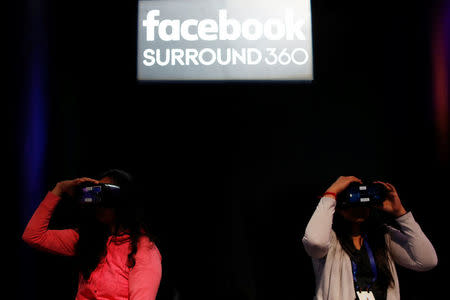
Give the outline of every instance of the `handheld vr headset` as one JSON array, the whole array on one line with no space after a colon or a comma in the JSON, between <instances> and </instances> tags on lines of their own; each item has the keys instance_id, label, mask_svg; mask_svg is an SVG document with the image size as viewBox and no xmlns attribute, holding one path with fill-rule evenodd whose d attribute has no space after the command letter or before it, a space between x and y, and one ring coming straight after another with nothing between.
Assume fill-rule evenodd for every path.
<instances>
[{"instance_id":1,"label":"handheld vr headset","mask_svg":"<svg viewBox=\"0 0 450 300\"><path fill-rule=\"evenodd\" d=\"M121 198L122 196L121 190L119 186L111 184L102 183L98 184L91 183L87 183L79 186L78 197L77 197L80 204L84 206L97 205L108 207L114 207Z\"/></svg>"},{"instance_id":2,"label":"handheld vr headset","mask_svg":"<svg viewBox=\"0 0 450 300\"><path fill-rule=\"evenodd\" d=\"M376 206L381 205L386 198L388 192L385 186L379 183L359 184L361 183L353 182L342 192L337 195L337 205L339 208L343 208L359 206Z\"/></svg>"}]
</instances>

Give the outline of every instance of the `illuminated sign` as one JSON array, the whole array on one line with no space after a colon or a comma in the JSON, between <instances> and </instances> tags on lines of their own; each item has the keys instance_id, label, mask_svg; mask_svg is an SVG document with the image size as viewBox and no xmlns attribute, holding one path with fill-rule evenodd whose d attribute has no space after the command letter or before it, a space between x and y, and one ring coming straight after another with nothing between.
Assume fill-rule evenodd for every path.
<instances>
[{"instance_id":1,"label":"illuminated sign","mask_svg":"<svg viewBox=\"0 0 450 300\"><path fill-rule=\"evenodd\" d=\"M306 0L247 0L243 1L231 0L216 1L212 0L163 0L159 1L140 1L138 15L138 44L137 79L154 81L217 80L313 80L313 74L310 2Z\"/></svg>"}]
</instances>

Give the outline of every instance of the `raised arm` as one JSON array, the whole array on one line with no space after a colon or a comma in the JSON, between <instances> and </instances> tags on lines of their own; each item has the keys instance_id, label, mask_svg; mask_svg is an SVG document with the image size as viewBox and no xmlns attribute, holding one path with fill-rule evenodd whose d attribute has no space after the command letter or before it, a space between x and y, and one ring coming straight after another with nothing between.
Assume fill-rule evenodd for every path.
<instances>
[{"instance_id":1,"label":"raised arm","mask_svg":"<svg viewBox=\"0 0 450 300\"><path fill-rule=\"evenodd\" d=\"M50 220L55 209L61 198L62 193L72 193L75 187L82 182L88 181L92 181L92 179L84 178L59 182L52 191L47 193L47 195L36 210L25 229L22 238L28 244L40 250L56 254L71 256L75 255L75 247L79 237L77 232L73 229L55 230L49 230L48 227Z\"/></svg>"},{"instance_id":2,"label":"raised arm","mask_svg":"<svg viewBox=\"0 0 450 300\"><path fill-rule=\"evenodd\" d=\"M327 255L330 244L332 228L332 223L336 205L336 195L343 191L352 182L361 182L361 180L353 176L341 176L326 190L326 197L321 198L306 228L305 233L302 239L303 244L306 251L312 258L321 258Z\"/></svg>"},{"instance_id":3,"label":"raised arm","mask_svg":"<svg viewBox=\"0 0 450 300\"><path fill-rule=\"evenodd\" d=\"M302 239L303 244L306 251L312 258L323 258L328 252L331 238L332 222L336 204L336 199L329 197L322 197L319 202L306 228L305 233Z\"/></svg>"},{"instance_id":4,"label":"raised arm","mask_svg":"<svg viewBox=\"0 0 450 300\"><path fill-rule=\"evenodd\" d=\"M391 183L378 182L383 184L388 191L388 195L386 199L379 208L393 215L400 227L400 230L388 226L388 245L390 253L396 263L407 268L418 271L425 271L431 269L437 265L437 256L434 248L417 223L410 212L406 212L395 188Z\"/></svg>"},{"instance_id":5,"label":"raised arm","mask_svg":"<svg viewBox=\"0 0 450 300\"><path fill-rule=\"evenodd\" d=\"M154 300L156 297L162 275L161 256L158 249L155 244L146 237L141 237L138 243L138 248L135 257L135 265L130 272L129 279L129 300Z\"/></svg>"},{"instance_id":6,"label":"raised arm","mask_svg":"<svg viewBox=\"0 0 450 300\"><path fill-rule=\"evenodd\" d=\"M390 227L388 233L389 234L388 245L391 255L395 262L404 267L417 271L426 271L432 269L437 265L438 259L434 247L424 233L419 225L415 220L411 212L410 212L396 219L398 224L400 225L400 230Z\"/></svg>"},{"instance_id":7,"label":"raised arm","mask_svg":"<svg viewBox=\"0 0 450 300\"><path fill-rule=\"evenodd\" d=\"M75 254L75 245L78 240L78 234L74 229L54 230L48 230L48 225L50 221L52 214L60 199L60 197L50 192L48 193L35 212L29 222L23 234L22 239L28 244L33 247L46 252L63 255L71 256Z\"/></svg>"}]
</instances>

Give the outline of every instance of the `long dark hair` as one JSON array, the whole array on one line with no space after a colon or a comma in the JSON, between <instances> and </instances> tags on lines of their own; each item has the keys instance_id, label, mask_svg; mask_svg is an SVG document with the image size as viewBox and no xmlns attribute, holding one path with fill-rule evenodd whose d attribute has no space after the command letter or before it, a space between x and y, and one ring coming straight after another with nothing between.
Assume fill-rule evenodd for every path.
<instances>
[{"instance_id":1,"label":"long dark hair","mask_svg":"<svg viewBox=\"0 0 450 300\"><path fill-rule=\"evenodd\" d=\"M109 177L113 183L121 188L121 200L116 203L114 207L115 211L115 232L110 233L110 227L98 221L95 215L95 207L85 208L82 209L79 227L79 240L76 248L79 270L85 280L88 280L92 271L96 268L100 261L106 254L107 241L111 235L118 236L127 233L129 237L131 245L131 249L128 258L128 265L131 269L135 264L134 254L136 254L138 241L142 235L147 235L153 243L156 240L150 232L148 224L143 221L142 207L139 204L139 197L134 186L132 175L122 170L116 169L111 169L99 175L99 179Z\"/></svg>"},{"instance_id":2,"label":"long dark hair","mask_svg":"<svg viewBox=\"0 0 450 300\"><path fill-rule=\"evenodd\" d=\"M390 258L388 254L388 249L386 244L385 235L387 233L386 218L374 209L371 209L368 219L362 223L362 234L364 234L373 252L379 277L377 279L381 288L386 289L390 286L394 286L394 281L389 262ZM333 222L333 228L340 243L345 252L349 255L351 259L354 259L356 252L351 234L351 222L347 220L341 215L335 212Z\"/></svg>"}]
</instances>

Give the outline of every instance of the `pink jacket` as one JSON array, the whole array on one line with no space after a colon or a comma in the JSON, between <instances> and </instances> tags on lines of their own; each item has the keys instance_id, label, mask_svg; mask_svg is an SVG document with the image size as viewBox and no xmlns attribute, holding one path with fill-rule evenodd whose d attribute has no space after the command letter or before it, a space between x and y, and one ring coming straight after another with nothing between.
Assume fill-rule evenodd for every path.
<instances>
[{"instance_id":1,"label":"pink jacket","mask_svg":"<svg viewBox=\"0 0 450 300\"><path fill-rule=\"evenodd\" d=\"M154 300L158 290L162 272L161 263L161 256L155 244L146 237L141 237L138 243L137 253L135 255L135 265L132 269L127 266L127 258L130 251L130 241L128 235L109 237L107 244L107 254L100 262L96 269L92 272L89 280L84 280L80 274L76 300L96 299L121 300ZM24 241L34 247L47 252L68 256L75 256L75 246L79 238L78 232L73 229L57 230L48 230L48 225L54 210L61 198L49 192L37 209L28 224L22 237Z\"/></svg>"}]
</instances>

